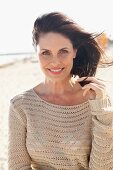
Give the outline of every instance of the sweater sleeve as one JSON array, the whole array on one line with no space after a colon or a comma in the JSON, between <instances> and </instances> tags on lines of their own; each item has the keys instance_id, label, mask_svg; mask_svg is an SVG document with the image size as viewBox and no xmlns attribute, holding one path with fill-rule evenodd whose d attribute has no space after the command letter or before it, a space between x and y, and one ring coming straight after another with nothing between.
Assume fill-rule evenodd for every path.
<instances>
[{"instance_id":1,"label":"sweater sleeve","mask_svg":"<svg viewBox=\"0 0 113 170\"><path fill-rule=\"evenodd\" d=\"M109 170L113 169L113 107L111 107L110 101L108 97L107 97L103 99L89 100L92 116L93 127L92 130L92 147L90 156L89 167L90 170Z\"/></svg>"},{"instance_id":2,"label":"sweater sleeve","mask_svg":"<svg viewBox=\"0 0 113 170\"><path fill-rule=\"evenodd\" d=\"M11 102L9 111L8 124L8 170L31 170L31 162L30 157L27 151L26 144L26 131L27 133L26 126L26 117L23 111L21 111L23 110L18 108L18 105L14 106L16 105L12 102Z\"/></svg>"}]
</instances>

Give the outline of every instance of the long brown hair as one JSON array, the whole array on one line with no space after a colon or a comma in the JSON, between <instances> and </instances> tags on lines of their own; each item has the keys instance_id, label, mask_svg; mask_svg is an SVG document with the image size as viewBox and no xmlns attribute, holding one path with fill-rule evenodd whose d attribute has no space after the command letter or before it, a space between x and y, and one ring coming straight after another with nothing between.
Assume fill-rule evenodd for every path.
<instances>
[{"instance_id":1,"label":"long brown hair","mask_svg":"<svg viewBox=\"0 0 113 170\"><path fill-rule=\"evenodd\" d=\"M33 32L33 45L36 47L38 44L40 36L43 33L53 32L62 34L63 35L69 39L72 43L74 49L77 49L76 57L73 60L73 66L70 74L75 76L77 75L80 77L84 77L95 76L97 67L101 57L102 53L102 51L97 42L95 39L97 35L98 34L89 33L85 31L79 26L71 19L65 15L59 12L51 12L38 17L34 23ZM88 82L83 81L83 82L80 83L82 86Z\"/></svg>"}]
</instances>

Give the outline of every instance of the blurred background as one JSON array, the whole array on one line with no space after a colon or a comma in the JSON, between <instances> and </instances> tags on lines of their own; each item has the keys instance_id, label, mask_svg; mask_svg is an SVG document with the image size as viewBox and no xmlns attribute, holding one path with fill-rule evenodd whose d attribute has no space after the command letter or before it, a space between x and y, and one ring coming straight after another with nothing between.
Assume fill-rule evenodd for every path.
<instances>
[{"instance_id":1,"label":"blurred background","mask_svg":"<svg viewBox=\"0 0 113 170\"><path fill-rule=\"evenodd\" d=\"M41 71L39 66L37 57L34 51L32 44L32 31L34 22L37 17L42 14L49 12L59 11L64 13L70 17L81 26L86 30L92 33L99 33L103 32L103 34L96 39L105 52L107 57L113 61L113 25L112 18L113 14L112 5L112 0L84 0L86 1L78 0L69 1L63 0L17 0L0 0L0 170L7 170L7 155L8 133L8 112L10 99L17 94L34 86L41 81L44 77ZM108 92L112 99L113 87L113 66L109 66L111 67L98 68L96 76L105 80L108 88Z\"/></svg>"}]
</instances>

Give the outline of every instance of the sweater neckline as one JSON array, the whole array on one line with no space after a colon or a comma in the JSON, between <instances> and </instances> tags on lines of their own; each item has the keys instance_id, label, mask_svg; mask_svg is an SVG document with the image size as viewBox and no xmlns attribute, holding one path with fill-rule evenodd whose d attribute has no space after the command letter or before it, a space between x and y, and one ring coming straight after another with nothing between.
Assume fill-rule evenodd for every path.
<instances>
[{"instance_id":1,"label":"sweater neckline","mask_svg":"<svg viewBox=\"0 0 113 170\"><path fill-rule=\"evenodd\" d=\"M35 92L34 88L31 89L34 94L39 100L48 105L51 106L59 108L74 108L83 107L85 105L89 104L89 101L88 100L82 103L73 105L62 105L51 103L43 99Z\"/></svg>"}]
</instances>

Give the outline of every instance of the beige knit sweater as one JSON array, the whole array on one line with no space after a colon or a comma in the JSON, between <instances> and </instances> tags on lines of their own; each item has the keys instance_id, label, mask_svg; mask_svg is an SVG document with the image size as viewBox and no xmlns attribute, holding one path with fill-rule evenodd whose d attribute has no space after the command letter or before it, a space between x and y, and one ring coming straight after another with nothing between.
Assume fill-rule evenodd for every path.
<instances>
[{"instance_id":1,"label":"beige knit sweater","mask_svg":"<svg viewBox=\"0 0 113 170\"><path fill-rule=\"evenodd\" d=\"M11 101L9 116L9 125L8 162L8 170L32 170L30 169L39 170L103 170L113 170L113 127L112 123L113 117L113 110L110 106L108 98L97 100L90 100L78 105L70 106L62 106L54 104L50 104L49 102L45 101L38 96L33 89L31 89L26 91L21 94L14 97Z\"/></svg>"}]
</instances>

